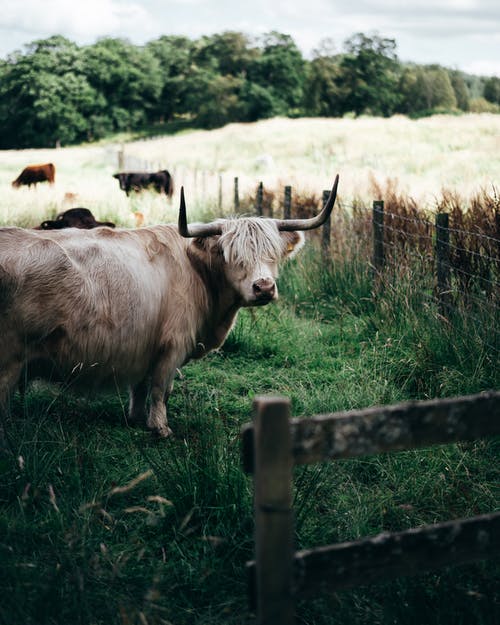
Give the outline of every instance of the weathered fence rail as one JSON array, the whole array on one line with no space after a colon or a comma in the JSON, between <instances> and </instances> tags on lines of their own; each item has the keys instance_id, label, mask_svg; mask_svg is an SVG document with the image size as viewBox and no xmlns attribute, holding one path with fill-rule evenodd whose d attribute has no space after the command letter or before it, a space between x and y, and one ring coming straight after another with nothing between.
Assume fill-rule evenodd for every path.
<instances>
[{"instance_id":1,"label":"weathered fence rail","mask_svg":"<svg viewBox=\"0 0 500 625\"><path fill-rule=\"evenodd\" d=\"M500 392L490 392L459 398L406 403L290 420L290 402L287 398L261 397L254 401L254 421L242 429L242 453L245 470L254 475L255 561L248 563L251 601L257 610L258 625L270 624L291 625L294 621L294 603L297 598L314 594L325 589L336 590L398 576L416 574L430 568L479 560L500 555L500 513L446 522L395 533L385 533L355 541L296 552L293 539L292 478L294 465L460 441L466 441L500 434Z\"/></svg>"}]
</instances>

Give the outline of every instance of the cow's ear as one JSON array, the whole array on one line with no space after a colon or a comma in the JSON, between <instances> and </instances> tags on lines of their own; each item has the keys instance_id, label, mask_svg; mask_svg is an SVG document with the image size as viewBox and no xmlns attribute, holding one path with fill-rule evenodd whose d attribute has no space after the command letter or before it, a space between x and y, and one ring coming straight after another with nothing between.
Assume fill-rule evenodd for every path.
<instances>
[{"instance_id":1,"label":"cow's ear","mask_svg":"<svg viewBox=\"0 0 500 625\"><path fill-rule=\"evenodd\" d=\"M290 232L281 232L280 235L284 244L284 251L283 258L292 258L301 248L304 245L305 239L303 232L299 231L292 231Z\"/></svg>"}]
</instances>

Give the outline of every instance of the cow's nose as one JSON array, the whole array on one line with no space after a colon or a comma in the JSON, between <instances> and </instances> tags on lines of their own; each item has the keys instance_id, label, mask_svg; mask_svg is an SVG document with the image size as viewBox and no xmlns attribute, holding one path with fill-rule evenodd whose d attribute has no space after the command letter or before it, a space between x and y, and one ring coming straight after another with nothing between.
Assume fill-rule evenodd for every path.
<instances>
[{"instance_id":1,"label":"cow's nose","mask_svg":"<svg viewBox=\"0 0 500 625\"><path fill-rule=\"evenodd\" d=\"M264 279L260 279L253 283L253 291L256 299L261 300L269 300L273 299L276 290L274 281L269 278Z\"/></svg>"}]
</instances>

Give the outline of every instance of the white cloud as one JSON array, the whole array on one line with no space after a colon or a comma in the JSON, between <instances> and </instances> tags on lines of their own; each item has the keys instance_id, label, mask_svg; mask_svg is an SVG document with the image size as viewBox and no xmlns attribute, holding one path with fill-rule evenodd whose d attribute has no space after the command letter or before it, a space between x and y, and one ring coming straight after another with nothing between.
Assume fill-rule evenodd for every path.
<instances>
[{"instance_id":1,"label":"white cloud","mask_svg":"<svg viewBox=\"0 0 500 625\"><path fill-rule=\"evenodd\" d=\"M80 45L94 42L98 37L107 36L124 37L136 44L142 44L163 34L180 34L192 38L230 30L242 31L251 36L274 30L291 35L306 56L325 38L332 38L340 52L346 38L358 32L377 33L396 40L398 55L402 60L420 63L437 63L469 70L473 67L496 67L500 54L498 27L500 20L500 2L496 0L419 0L406 4L398 0L273 0L236 1L232 0L84 0L78 4L67 0L3 0L0 15L0 57L30 42L60 33Z\"/></svg>"},{"instance_id":2,"label":"white cloud","mask_svg":"<svg viewBox=\"0 0 500 625\"><path fill-rule=\"evenodd\" d=\"M8 30L15 30L34 35L63 34L68 37L82 40L91 41L100 36L113 35L137 31L142 32L156 32L155 22L145 8L136 2L125 2L117 0L86 0L79 4L73 3L66 0L22 0L4 0L0 17L0 28Z\"/></svg>"},{"instance_id":3,"label":"white cloud","mask_svg":"<svg viewBox=\"0 0 500 625\"><path fill-rule=\"evenodd\" d=\"M467 72L473 74L487 76L494 76L500 77L500 60L483 59L479 59L474 61L464 63L462 69Z\"/></svg>"}]
</instances>

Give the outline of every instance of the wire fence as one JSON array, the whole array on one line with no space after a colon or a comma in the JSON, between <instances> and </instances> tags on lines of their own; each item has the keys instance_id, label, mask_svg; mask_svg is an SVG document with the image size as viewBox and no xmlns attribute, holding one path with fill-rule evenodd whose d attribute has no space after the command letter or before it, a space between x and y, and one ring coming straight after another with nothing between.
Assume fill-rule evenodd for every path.
<instances>
[{"instance_id":1,"label":"wire fence","mask_svg":"<svg viewBox=\"0 0 500 625\"><path fill-rule=\"evenodd\" d=\"M371 208L360 202L346 203L338 200L333 214L321 232L311 232L309 236L320 243L325 260L347 259L361 255L373 274L375 283L386 287L410 280L413 289L418 287L421 298L446 319L455 311L465 312L473 322L489 325L489 346L498 353L500 346L498 326L500 303L500 199L493 190L491 195L484 194L472 199L466 211L457 197L444 197L436 212L419 208L413 200L389 194L387 199L375 201ZM226 173L194 170L177 166L168 168L178 190L181 184L195 201L202 199L221 215L240 213L282 218L307 218L317 213L329 192L295 193L291 186L283 186L280 190L270 189L248 176L232 176ZM143 160L127 153L122 149L117 152L118 169L153 171L166 168L165 163Z\"/></svg>"},{"instance_id":2,"label":"wire fence","mask_svg":"<svg viewBox=\"0 0 500 625\"><path fill-rule=\"evenodd\" d=\"M424 304L448 323L460 316L460 323L476 324L476 335L486 349L497 356L500 351L500 199L494 194L472 199L473 210L459 207L456 202L448 211L433 212L419 208L413 201L393 196L384 201L374 201L371 208L361 203L339 203L329 221L322 227L323 231L310 234L321 246L325 262L340 262L363 261L372 273L375 293L387 300L393 292L401 296L401 286L407 287L406 303L412 300L414 307ZM289 187L277 193L264 189L260 183L249 199L257 215L284 216L287 212L294 217L309 217L317 212L329 193L295 196Z\"/></svg>"}]
</instances>

